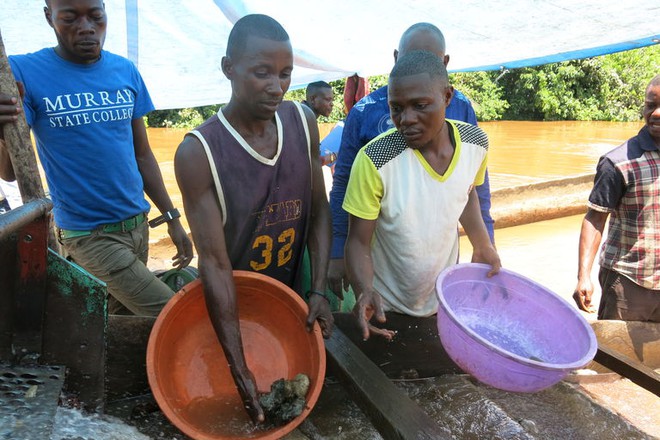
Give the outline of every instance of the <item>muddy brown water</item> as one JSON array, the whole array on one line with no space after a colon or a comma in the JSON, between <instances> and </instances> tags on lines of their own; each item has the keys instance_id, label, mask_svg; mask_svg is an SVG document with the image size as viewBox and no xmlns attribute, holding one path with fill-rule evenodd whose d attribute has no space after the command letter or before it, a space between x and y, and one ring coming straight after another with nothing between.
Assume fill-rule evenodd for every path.
<instances>
[{"instance_id":1,"label":"muddy brown water","mask_svg":"<svg viewBox=\"0 0 660 440\"><path fill-rule=\"evenodd\" d=\"M557 122L504 121L486 122L479 124L489 136L489 168L492 190L519 184L579 175L594 172L598 157L637 133L642 126L641 122L562 121ZM161 168L166 186L178 203L180 195L174 175L173 158L177 147L188 130L180 129L148 128L149 141ZM320 131L322 137L332 128L333 124L321 124Z\"/></svg>"},{"instance_id":2,"label":"muddy brown water","mask_svg":"<svg viewBox=\"0 0 660 440\"><path fill-rule=\"evenodd\" d=\"M536 181L549 180L594 172L598 157L637 133L642 126L641 122L622 123L610 122L588 121L533 122L521 121L499 121L479 124L488 134L490 143L488 164L491 175L491 187L495 189Z\"/></svg>"}]
</instances>

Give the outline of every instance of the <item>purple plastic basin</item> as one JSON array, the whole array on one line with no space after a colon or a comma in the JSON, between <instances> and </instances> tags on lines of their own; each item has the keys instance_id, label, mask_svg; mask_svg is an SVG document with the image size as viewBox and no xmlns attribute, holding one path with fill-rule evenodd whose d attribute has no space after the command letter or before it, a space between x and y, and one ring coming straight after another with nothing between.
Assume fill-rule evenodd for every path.
<instances>
[{"instance_id":1,"label":"purple plastic basin","mask_svg":"<svg viewBox=\"0 0 660 440\"><path fill-rule=\"evenodd\" d=\"M443 271L437 279L436 289L439 300L438 319L439 335L444 348L455 363L465 371L483 383L503 390L521 392L535 392L553 385L573 370L582 368L592 360L597 350L596 337L591 327L577 310L552 291L525 277L505 269L491 278L487 278L490 265L467 263L453 266Z\"/></svg>"}]
</instances>

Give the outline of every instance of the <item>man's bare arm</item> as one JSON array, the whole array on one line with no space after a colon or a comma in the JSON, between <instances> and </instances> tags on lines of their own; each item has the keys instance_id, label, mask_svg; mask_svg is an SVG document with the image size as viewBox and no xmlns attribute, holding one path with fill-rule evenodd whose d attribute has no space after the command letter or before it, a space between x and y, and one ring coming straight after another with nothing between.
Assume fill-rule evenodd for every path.
<instances>
[{"instance_id":1,"label":"man's bare arm","mask_svg":"<svg viewBox=\"0 0 660 440\"><path fill-rule=\"evenodd\" d=\"M264 422L264 412L259 404L255 379L246 364L239 324L236 296L231 263L227 252L222 218L208 162L201 143L193 137L187 136L179 147L175 156L175 170L177 181L182 193L185 211L199 257L199 270L204 289L205 298L211 321L228 361L231 372L247 411L254 422Z\"/></svg>"}]
</instances>

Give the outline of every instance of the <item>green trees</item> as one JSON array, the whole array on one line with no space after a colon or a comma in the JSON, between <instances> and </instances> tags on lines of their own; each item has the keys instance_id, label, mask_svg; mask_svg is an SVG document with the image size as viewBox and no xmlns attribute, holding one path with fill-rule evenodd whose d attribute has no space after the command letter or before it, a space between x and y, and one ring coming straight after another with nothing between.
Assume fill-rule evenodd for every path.
<instances>
[{"instance_id":1,"label":"green trees","mask_svg":"<svg viewBox=\"0 0 660 440\"><path fill-rule=\"evenodd\" d=\"M151 127L186 128L193 128L199 125L218 111L221 105L211 105L201 107L153 111L147 115L147 125Z\"/></svg>"},{"instance_id":2,"label":"green trees","mask_svg":"<svg viewBox=\"0 0 660 440\"><path fill-rule=\"evenodd\" d=\"M455 89L459 90L471 100L478 120L483 121L488 121L502 119L502 116L511 105L505 98L503 88L496 78L501 74L498 72L485 72L470 72L450 74L450 80Z\"/></svg>"},{"instance_id":3,"label":"green trees","mask_svg":"<svg viewBox=\"0 0 660 440\"><path fill-rule=\"evenodd\" d=\"M514 69L503 75L498 72L481 72L452 74L452 83L472 100L479 120L485 121L501 119L510 120L585 120L634 121L640 119L645 87L653 76L660 73L660 45L592 58L562 62L527 68Z\"/></svg>"},{"instance_id":4,"label":"green trees","mask_svg":"<svg viewBox=\"0 0 660 440\"><path fill-rule=\"evenodd\" d=\"M467 72L450 74L450 80L454 86L471 99L479 121L504 120L583 120L634 121L640 119L645 87L653 76L660 73L660 45L648 47L591 58L517 69L506 72ZM188 109L156 111L148 115L148 124L153 127L194 127L216 112L219 105ZM345 80L330 82L334 89L335 95L333 113L327 118L321 118L320 122L335 122L345 117L343 99ZM387 83L387 75L369 77L371 92ZM299 101L304 99L305 92L303 88L286 93L285 99Z\"/></svg>"}]
</instances>

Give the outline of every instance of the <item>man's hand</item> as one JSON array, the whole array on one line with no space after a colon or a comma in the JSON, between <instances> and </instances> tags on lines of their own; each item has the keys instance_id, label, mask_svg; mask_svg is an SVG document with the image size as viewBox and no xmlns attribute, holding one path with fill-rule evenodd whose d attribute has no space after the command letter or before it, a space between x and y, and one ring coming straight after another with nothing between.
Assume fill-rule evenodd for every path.
<instances>
[{"instance_id":1,"label":"man's hand","mask_svg":"<svg viewBox=\"0 0 660 440\"><path fill-rule=\"evenodd\" d=\"M394 336L394 332L384 329L379 329L369 324L371 318L375 316L376 320L381 323L387 322L382 306L382 302L380 294L374 290L370 290L361 293L354 307L353 312L357 319L358 325L362 332L363 339L367 340L372 333L378 335L382 336L389 340Z\"/></svg>"},{"instance_id":2,"label":"man's hand","mask_svg":"<svg viewBox=\"0 0 660 440\"><path fill-rule=\"evenodd\" d=\"M328 300L317 294L311 294L309 298L309 312L306 323L307 330L311 332L315 321L318 321L324 338L327 339L331 336L334 324L334 319L330 309L330 306Z\"/></svg>"},{"instance_id":3,"label":"man's hand","mask_svg":"<svg viewBox=\"0 0 660 440\"><path fill-rule=\"evenodd\" d=\"M4 93L0 93L0 126L9 122L14 122L18 119L18 115L22 112L18 97L10 96ZM24 85L20 82L16 83L21 99L24 95ZM2 137L2 133L0 133L0 140Z\"/></svg>"},{"instance_id":4,"label":"man's hand","mask_svg":"<svg viewBox=\"0 0 660 440\"><path fill-rule=\"evenodd\" d=\"M18 105L18 101L16 97L11 97L5 94L0 93L0 125L10 122L15 122L18 118L18 116L22 110L20 106Z\"/></svg>"},{"instance_id":5,"label":"man's hand","mask_svg":"<svg viewBox=\"0 0 660 440\"><path fill-rule=\"evenodd\" d=\"M19 114L23 111L17 98L0 92L0 177L8 181L14 181L16 178L15 174L8 150L4 141L3 130L3 126L8 123L15 123L18 119ZM24 96L24 88L22 83L16 82L21 98Z\"/></svg>"},{"instance_id":6,"label":"man's hand","mask_svg":"<svg viewBox=\"0 0 660 440\"><path fill-rule=\"evenodd\" d=\"M389 341L391 341L394 337L396 335L396 331L376 327L370 324L369 325L369 331L371 336L380 336L384 338Z\"/></svg>"},{"instance_id":7,"label":"man's hand","mask_svg":"<svg viewBox=\"0 0 660 440\"><path fill-rule=\"evenodd\" d=\"M168 222L168 233L177 249L177 254L172 257L172 264L177 269L182 269L189 265L193 257L192 244L187 234L178 220L175 220Z\"/></svg>"},{"instance_id":8,"label":"man's hand","mask_svg":"<svg viewBox=\"0 0 660 440\"><path fill-rule=\"evenodd\" d=\"M471 262L476 263L482 263L489 264L492 268L487 275L489 278L496 274L500 271L502 265L501 264L500 258L494 246L490 245L479 249L474 248Z\"/></svg>"},{"instance_id":9,"label":"man's hand","mask_svg":"<svg viewBox=\"0 0 660 440\"><path fill-rule=\"evenodd\" d=\"M258 389L257 391L256 381L253 375L248 369L244 371L237 371L232 373L245 409L253 422L257 424L265 422L265 414L259 402Z\"/></svg>"},{"instance_id":10,"label":"man's hand","mask_svg":"<svg viewBox=\"0 0 660 440\"><path fill-rule=\"evenodd\" d=\"M338 259L330 259L328 269L327 279L328 285L331 290L340 300L344 300L344 291L348 290L350 286L345 271L344 261L343 257Z\"/></svg>"},{"instance_id":11,"label":"man's hand","mask_svg":"<svg viewBox=\"0 0 660 440\"><path fill-rule=\"evenodd\" d=\"M591 303L592 296L593 292L593 285L590 279L586 278L588 279L583 280L579 280L577 285L573 294L573 298L577 305L579 309L589 313L596 313L596 309Z\"/></svg>"}]
</instances>

